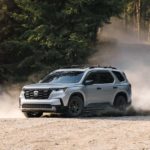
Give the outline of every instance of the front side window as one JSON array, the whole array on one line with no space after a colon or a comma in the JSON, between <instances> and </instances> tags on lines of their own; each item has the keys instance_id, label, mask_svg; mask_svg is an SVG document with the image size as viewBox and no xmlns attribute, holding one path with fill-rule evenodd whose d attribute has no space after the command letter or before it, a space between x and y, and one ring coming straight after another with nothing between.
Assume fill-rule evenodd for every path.
<instances>
[{"instance_id":1,"label":"front side window","mask_svg":"<svg viewBox=\"0 0 150 150\"><path fill-rule=\"evenodd\" d=\"M49 75L44 78L41 82L42 83L78 83L81 79L84 73L83 71L59 71L61 72L56 72Z\"/></svg>"},{"instance_id":2,"label":"front side window","mask_svg":"<svg viewBox=\"0 0 150 150\"><path fill-rule=\"evenodd\" d=\"M93 82L93 84L98 84L99 80L98 82L99 78L98 80L98 76L97 72L93 72L91 73L87 76L86 80L92 80Z\"/></svg>"}]
</instances>

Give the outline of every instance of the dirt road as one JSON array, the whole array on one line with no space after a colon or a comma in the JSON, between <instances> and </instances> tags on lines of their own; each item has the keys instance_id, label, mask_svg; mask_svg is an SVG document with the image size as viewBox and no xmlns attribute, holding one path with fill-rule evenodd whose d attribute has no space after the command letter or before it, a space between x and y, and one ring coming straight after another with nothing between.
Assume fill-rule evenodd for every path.
<instances>
[{"instance_id":1,"label":"dirt road","mask_svg":"<svg viewBox=\"0 0 150 150\"><path fill-rule=\"evenodd\" d=\"M146 117L140 117L137 116L133 117L112 117L86 118L71 119L67 118L51 118L29 119L0 119L0 150L51 150L55 149L64 150L75 150L79 149L90 150L146 150L150 149L150 116Z\"/></svg>"}]
</instances>

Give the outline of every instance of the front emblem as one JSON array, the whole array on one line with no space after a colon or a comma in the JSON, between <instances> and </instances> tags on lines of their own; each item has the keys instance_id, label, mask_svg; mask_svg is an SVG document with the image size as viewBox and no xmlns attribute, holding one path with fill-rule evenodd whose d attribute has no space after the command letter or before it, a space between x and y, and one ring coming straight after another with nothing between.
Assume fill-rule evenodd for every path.
<instances>
[{"instance_id":1,"label":"front emblem","mask_svg":"<svg viewBox=\"0 0 150 150\"><path fill-rule=\"evenodd\" d=\"M34 93L34 97L37 97L38 95L38 91L34 91L33 95Z\"/></svg>"}]
</instances>

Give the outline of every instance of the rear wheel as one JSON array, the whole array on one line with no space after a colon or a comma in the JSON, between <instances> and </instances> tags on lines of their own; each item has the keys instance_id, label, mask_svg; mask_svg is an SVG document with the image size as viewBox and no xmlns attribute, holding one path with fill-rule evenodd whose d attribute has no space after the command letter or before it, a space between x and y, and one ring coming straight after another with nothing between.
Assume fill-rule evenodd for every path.
<instances>
[{"instance_id":1,"label":"rear wheel","mask_svg":"<svg viewBox=\"0 0 150 150\"><path fill-rule=\"evenodd\" d=\"M42 116L43 112L24 112L24 115L28 118L37 118Z\"/></svg>"},{"instance_id":2,"label":"rear wheel","mask_svg":"<svg viewBox=\"0 0 150 150\"><path fill-rule=\"evenodd\" d=\"M116 108L122 111L125 111L127 107L127 100L125 96L123 95L119 95L117 96L116 97L114 103L115 108Z\"/></svg>"},{"instance_id":3,"label":"rear wheel","mask_svg":"<svg viewBox=\"0 0 150 150\"><path fill-rule=\"evenodd\" d=\"M83 99L79 96L72 96L69 101L67 109L67 115L71 117L77 117L81 115L83 111L84 106Z\"/></svg>"}]
</instances>

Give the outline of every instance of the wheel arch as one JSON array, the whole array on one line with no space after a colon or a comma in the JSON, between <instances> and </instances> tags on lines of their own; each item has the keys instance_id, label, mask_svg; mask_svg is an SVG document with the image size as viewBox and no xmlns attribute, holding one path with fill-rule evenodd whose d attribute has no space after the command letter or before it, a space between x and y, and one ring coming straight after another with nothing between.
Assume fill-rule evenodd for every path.
<instances>
[{"instance_id":1,"label":"wheel arch","mask_svg":"<svg viewBox=\"0 0 150 150\"><path fill-rule=\"evenodd\" d=\"M77 92L73 93L70 95L68 103L69 103L69 102L71 98L71 97L76 96L78 96L82 98L84 105L85 103L85 99L84 95L80 92ZM67 105L68 105L68 104L67 103Z\"/></svg>"},{"instance_id":2,"label":"wheel arch","mask_svg":"<svg viewBox=\"0 0 150 150\"><path fill-rule=\"evenodd\" d=\"M113 106L115 103L116 97L120 95L124 96L126 98L126 102L128 102L128 98L127 93L126 93L122 91L120 92L118 92L115 96L113 102Z\"/></svg>"}]
</instances>

